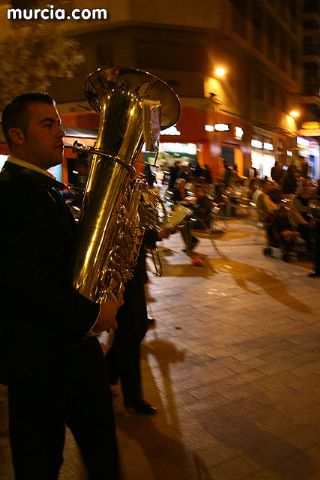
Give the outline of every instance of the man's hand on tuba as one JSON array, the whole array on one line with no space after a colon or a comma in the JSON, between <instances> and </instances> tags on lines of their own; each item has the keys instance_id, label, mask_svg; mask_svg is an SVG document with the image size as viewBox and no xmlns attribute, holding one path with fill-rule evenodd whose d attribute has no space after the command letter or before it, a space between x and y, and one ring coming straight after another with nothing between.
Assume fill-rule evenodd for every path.
<instances>
[{"instance_id":1,"label":"man's hand on tuba","mask_svg":"<svg viewBox=\"0 0 320 480\"><path fill-rule=\"evenodd\" d=\"M100 304L100 311L95 324L92 329L92 333L98 334L104 331L108 331L112 329L115 330L117 327L116 315L119 308L124 302L122 294L118 300L112 302L108 302Z\"/></svg>"}]
</instances>

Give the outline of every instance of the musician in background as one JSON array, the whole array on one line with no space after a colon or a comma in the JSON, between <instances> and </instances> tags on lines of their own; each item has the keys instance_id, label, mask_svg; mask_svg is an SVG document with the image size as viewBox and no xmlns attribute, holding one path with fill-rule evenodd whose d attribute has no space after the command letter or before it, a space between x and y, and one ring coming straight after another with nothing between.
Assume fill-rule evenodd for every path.
<instances>
[{"instance_id":1,"label":"musician in background","mask_svg":"<svg viewBox=\"0 0 320 480\"><path fill-rule=\"evenodd\" d=\"M196 237L192 235L192 229L196 229L205 230L210 227L211 221L211 217L212 205L210 199L207 197L205 189L203 185L196 185L194 193L194 199L189 201L188 205L192 210L192 214L187 218L182 227L180 231L186 247L184 250L187 254L191 254L191 253L199 241Z\"/></svg>"},{"instance_id":2,"label":"musician in background","mask_svg":"<svg viewBox=\"0 0 320 480\"><path fill-rule=\"evenodd\" d=\"M124 403L127 408L139 414L146 415L152 415L156 414L156 408L144 399L141 372L141 344L145 336L149 326L145 293L145 285L148 280L146 265L146 249L155 247L157 241L168 238L170 231L165 229L160 231L154 230L146 230L140 250L135 269L133 274L133 278L126 283L124 295L124 303L117 313L117 319L118 327L114 334L114 338L111 347L106 355L106 367L110 377L110 382L113 386L120 380Z\"/></svg>"},{"instance_id":3,"label":"musician in background","mask_svg":"<svg viewBox=\"0 0 320 480\"><path fill-rule=\"evenodd\" d=\"M59 191L60 185L47 169L62 163L64 147L63 142L64 133L54 101L47 93L29 93L17 97L5 107L2 117L2 128L11 153L0 175L0 211L1 225L0 248L1 281L0 360L0 382L8 386L9 414L9 429L15 478L19 480L57 480L63 459L65 424L69 427L75 438L88 471L89 480L119 479L117 445L110 387L105 372L103 353L95 334L116 326L115 314L122 301L97 305L80 295L72 286L71 273L71 261L76 225Z\"/></svg>"}]
</instances>

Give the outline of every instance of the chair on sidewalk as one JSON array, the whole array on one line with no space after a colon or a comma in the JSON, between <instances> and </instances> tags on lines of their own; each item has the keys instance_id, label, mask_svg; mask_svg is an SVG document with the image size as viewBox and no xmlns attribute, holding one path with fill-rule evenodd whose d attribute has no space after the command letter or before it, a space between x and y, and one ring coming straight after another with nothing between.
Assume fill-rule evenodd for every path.
<instances>
[{"instance_id":1,"label":"chair on sidewalk","mask_svg":"<svg viewBox=\"0 0 320 480\"><path fill-rule=\"evenodd\" d=\"M154 271L151 272L158 277L161 277L163 273L163 270L161 258L159 250L157 246L153 247L155 248L149 249L148 248L147 252L151 258L154 266Z\"/></svg>"},{"instance_id":2,"label":"chair on sidewalk","mask_svg":"<svg viewBox=\"0 0 320 480\"><path fill-rule=\"evenodd\" d=\"M255 204L253 204L253 208L254 208L257 214L256 230L255 231L254 240L253 238L254 243L260 244L263 242L258 240L263 240L265 236L265 227L264 225L262 212L257 209Z\"/></svg>"}]
</instances>

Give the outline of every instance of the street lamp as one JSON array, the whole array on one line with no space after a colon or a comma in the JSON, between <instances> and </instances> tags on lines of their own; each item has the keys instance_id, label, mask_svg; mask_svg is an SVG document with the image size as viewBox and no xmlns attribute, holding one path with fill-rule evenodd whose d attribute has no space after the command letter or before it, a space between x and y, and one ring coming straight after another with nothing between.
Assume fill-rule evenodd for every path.
<instances>
[{"instance_id":1,"label":"street lamp","mask_svg":"<svg viewBox=\"0 0 320 480\"><path fill-rule=\"evenodd\" d=\"M226 73L226 69L223 67L217 67L215 70L215 74L216 76L222 78L220 77L224 77Z\"/></svg>"},{"instance_id":2,"label":"street lamp","mask_svg":"<svg viewBox=\"0 0 320 480\"><path fill-rule=\"evenodd\" d=\"M294 118L298 118L300 116L300 112L296 110L291 110L293 111L290 111L289 115Z\"/></svg>"}]
</instances>

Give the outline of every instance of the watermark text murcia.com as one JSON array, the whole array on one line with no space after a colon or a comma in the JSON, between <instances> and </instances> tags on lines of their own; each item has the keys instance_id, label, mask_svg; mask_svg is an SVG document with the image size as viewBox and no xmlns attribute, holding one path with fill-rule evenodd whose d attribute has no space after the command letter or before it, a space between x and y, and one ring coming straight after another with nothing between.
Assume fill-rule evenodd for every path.
<instances>
[{"instance_id":1,"label":"watermark text murcia.com","mask_svg":"<svg viewBox=\"0 0 320 480\"><path fill-rule=\"evenodd\" d=\"M57 8L53 5L51 5L46 8L23 9L17 8L9 8L7 11L7 20L56 20L60 21L71 20L76 21L83 20L87 21L92 20L107 20L108 16L107 10L102 8L95 8L91 9L87 8L81 9L77 8L73 9L69 12L62 8Z\"/></svg>"}]
</instances>

